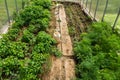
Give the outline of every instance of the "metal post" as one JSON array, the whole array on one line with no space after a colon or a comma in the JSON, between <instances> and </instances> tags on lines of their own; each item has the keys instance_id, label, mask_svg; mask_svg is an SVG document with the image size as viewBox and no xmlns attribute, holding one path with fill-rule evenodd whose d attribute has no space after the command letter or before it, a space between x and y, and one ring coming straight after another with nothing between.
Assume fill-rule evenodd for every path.
<instances>
[{"instance_id":1,"label":"metal post","mask_svg":"<svg viewBox=\"0 0 120 80\"><path fill-rule=\"evenodd\" d=\"M16 12L18 12L17 0L15 0Z\"/></svg>"},{"instance_id":2,"label":"metal post","mask_svg":"<svg viewBox=\"0 0 120 80\"><path fill-rule=\"evenodd\" d=\"M10 19L9 12L8 8L7 1L5 0L6 12L7 10L8 21L10 24Z\"/></svg>"},{"instance_id":3,"label":"metal post","mask_svg":"<svg viewBox=\"0 0 120 80\"><path fill-rule=\"evenodd\" d=\"M95 19L98 7L99 1L100 0L97 0L97 2L94 15L94 21Z\"/></svg>"},{"instance_id":4,"label":"metal post","mask_svg":"<svg viewBox=\"0 0 120 80\"><path fill-rule=\"evenodd\" d=\"M91 12L92 2L92 0L91 0L90 5L89 14Z\"/></svg>"},{"instance_id":5,"label":"metal post","mask_svg":"<svg viewBox=\"0 0 120 80\"><path fill-rule=\"evenodd\" d=\"M117 16L113 25L112 30L114 31L116 24L119 18L120 12L120 7L117 15Z\"/></svg>"},{"instance_id":6,"label":"metal post","mask_svg":"<svg viewBox=\"0 0 120 80\"><path fill-rule=\"evenodd\" d=\"M102 21L104 21L104 16L105 16L108 4L108 0L106 0L106 4L105 7L102 18Z\"/></svg>"}]
</instances>

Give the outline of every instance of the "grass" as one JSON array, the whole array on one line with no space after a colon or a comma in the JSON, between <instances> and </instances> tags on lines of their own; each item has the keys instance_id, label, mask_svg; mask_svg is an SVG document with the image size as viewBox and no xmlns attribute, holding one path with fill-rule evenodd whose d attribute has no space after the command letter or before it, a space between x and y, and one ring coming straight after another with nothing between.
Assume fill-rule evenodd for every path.
<instances>
[{"instance_id":1,"label":"grass","mask_svg":"<svg viewBox=\"0 0 120 80\"><path fill-rule=\"evenodd\" d=\"M104 17L105 21L106 21L110 24L113 25L116 18L117 14L106 14L105 19ZM116 27L119 28L120 28L120 18L119 18L116 24Z\"/></svg>"}]
</instances>

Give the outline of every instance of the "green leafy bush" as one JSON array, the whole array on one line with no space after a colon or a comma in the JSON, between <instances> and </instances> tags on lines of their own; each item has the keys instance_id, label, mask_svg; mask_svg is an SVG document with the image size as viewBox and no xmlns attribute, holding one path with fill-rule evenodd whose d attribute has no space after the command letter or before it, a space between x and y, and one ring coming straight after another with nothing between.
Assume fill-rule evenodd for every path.
<instances>
[{"instance_id":1,"label":"green leafy bush","mask_svg":"<svg viewBox=\"0 0 120 80\"><path fill-rule=\"evenodd\" d=\"M46 66L48 67L49 63L50 65L49 61L50 55L60 56L61 54L58 49L57 50L55 44L56 42L50 35L45 32L47 27L49 26L50 14L50 10L51 0L31 0L31 3L22 10L18 12L18 14L15 13L14 16L14 22L12 25L12 29L11 27L7 34L3 35L3 37L4 38L0 39L0 80L40 80L41 76L40 75L45 72L44 71Z\"/></svg>"},{"instance_id":2,"label":"green leafy bush","mask_svg":"<svg viewBox=\"0 0 120 80\"><path fill-rule=\"evenodd\" d=\"M32 33L37 34L39 31L39 26L37 25L29 25L28 29L30 33Z\"/></svg>"},{"instance_id":3,"label":"green leafy bush","mask_svg":"<svg viewBox=\"0 0 120 80\"><path fill-rule=\"evenodd\" d=\"M41 19L38 19L34 20L36 19L31 20L31 24L34 25L32 24L36 24L35 27L38 28L38 31L45 31L46 29L47 27L48 29L49 23L49 19L47 18L39 18Z\"/></svg>"},{"instance_id":4,"label":"green leafy bush","mask_svg":"<svg viewBox=\"0 0 120 80\"><path fill-rule=\"evenodd\" d=\"M25 29L23 32L22 38L21 41L23 42L30 43L34 43L34 36L35 38L34 34L29 32L29 30Z\"/></svg>"},{"instance_id":5,"label":"green leafy bush","mask_svg":"<svg viewBox=\"0 0 120 80\"><path fill-rule=\"evenodd\" d=\"M15 19L14 21L15 21L12 26L12 28L23 28L23 27L25 24L25 20L21 18L23 17L20 16L20 14L18 14Z\"/></svg>"},{"instance_id":6,"label":"green leafy bush","mask_svg":"<svg viewBox=\"0 0 120 80\"><path fill-rule=\"evenodd\" d=\"M42 65L46 63L47 60L50 55L48 54L42 54L34 53L31 55L31 59L26 59L24 63L26 66L21 66L20 73L20 79L24 80L25 79L29 80L34 79L35 80L39 80L39 76L42 72L43 73Z\"/></svg>"},{"instance_id":7,"label":"green leafy bush","mask_svg":"<svg viewBox=\"0 0 120 80\"><path fill-rule=\"evenodd\" d=\"M0 46L1 50L0 48L0 57L2 58L6 58L8 56L15 56L19 58L24 58L26 51L27 53L28 48L26 44L21 42L14 42L8 41L0 40L0 44L1 42Z\"/></svg>"},{"instance_id":8,"label":"green leafy bush","mask_svg":"<svg viewBox=\"0 0 120 80\"><path fill-rule=\"evenodd\" d=\"M33 54L35 52L39 53L48 54L52 54L58 57L62 56L61 55L60 51L58 49L57 50L55 46L52 46L56 44L56 42L50 35L43 31L41 31L41 33L40 31L36 37L36 44L33 49Z\"/></svg>"},{"instance_id":9,"label":"green leafy bush","mask_svg":"<svg viewBox=\"0 0 120 80\"><path fill-rule=\"evenodd\" d=\"M54 45L56 43L55 39L53 39L50 35L43 31L40 31L36 37L36 44L41 43L45 43L49 45Z\"/></svg>"},{"instance_id":10,"label":"green leafy bush","mask_svg":"<svg viewBox=\"0 0 120 80\"><path fill-rule=\"evenodd\" d=\"M42 17L50 19L51 18L50 13L50 11L46 9L43 11L43 13Z\"/></svg>"},{"instance_id":11,"label":"green leafy bush","mask_svg":"<svg viewBox=\"0 0 120 80\"><path fill-rule=\"evenodd\" d=\"M42 27L39 29L44 30L49 26L49 19L48 18L44 18L39 21L41 24L40 26Z\"/></svg>"},{"instance_id":12,"label":"green leafy bush","mask_svg":"<svg viewBox=\"0 0 120 80\"><path fill-rule=\"evenodd\" d=\"M17 76L19 70L18 66L19 68L19 64L20 65L18 60L17 57L12 56L8 56L8 57L2 60L0 64L2 65L2 72L1 76L5 76L0 78L4 80L5 80L8 76L10 80L13 80L14 78L18 78L18 74ZM5 79L5 77L6 77L6 78Z\"/></svg>"},{"instance_id":13,"label":"green leafy bush","mask_svg":"<svg viewBox=\"0 0 120 80\"><path fill-rule=\"evenodd\" d=\"M84 33L81 35L82 39L80 42L76 42L74 46L74 50L76 58L77 64L76 70L78 78L82 80L119 80L120 78L118 75L119 75L120 71L120 55L118 53L120 49L120 36L115 33L112 32L112 30L111 26L104 22L100 23L93 23L91 27L88 29L88 33Z\"/></svg>"},{"instance_id":14,"label":"green leafy bush","mask_svg":"<svg viewBox=\"0 0 120 80\"><path fill-rule=\"evenodd\" d=\"M10 29L8 32L8 34L6 34L6 38L7 38L12 41L15 41L17 38L19 34L20 30L21 29L17 29L13 28L15 29Z\"/></svg>"},{"instance_id":15,"label":"green leafy bush","mask_svg":"<svg viewBox=\"0 0 120 80\"><path fill-rule=\"evenodd\" d=\"M51 5L51 0L31 0L32 2L31 3L32 5L43 6L43 8L48 9L50 9Z\"/></svg>"},{"instance_id":16,"label":"green leafy bush","mask_svg":"<svg viewBox=\"0 0 120 80\"><path fill-rule=\"evenodd\" d=\"M44 10L42 7L43 6L29 6L24 9L24 10L20 12L20 16L21 20L23 20L25 22L24 25L35 24L33 25L38 24L39 24L39 30L45 30L48 26L49 25L50 13L48 10Z\"/></svg>"},{"instance_id":17,"label":"green leafy bush","mask_svg":"<svg viewBox=\"0 0 120 80\"><path fill-rule=\"evenodd\" d=\"M54 46L52 46L51 51L52 54L57 57L61 57L62 55L61 51L59 51L59 49Z\"/></svg>"},{"instance_id":18,"label":"green leafy bush","mask_svg":"<svg viewBox=\"0 0 120 80\"><path fill-rule=\"evenodd\" d=\"M36 20L41 18L43 10L42 6L27 6L29 7L25 7L25 9L23 9L20 13L20 17L25 23L23 24L28 25L30 25L28 24L32 21L30 20Z\"/></svg>"}]
</instances>

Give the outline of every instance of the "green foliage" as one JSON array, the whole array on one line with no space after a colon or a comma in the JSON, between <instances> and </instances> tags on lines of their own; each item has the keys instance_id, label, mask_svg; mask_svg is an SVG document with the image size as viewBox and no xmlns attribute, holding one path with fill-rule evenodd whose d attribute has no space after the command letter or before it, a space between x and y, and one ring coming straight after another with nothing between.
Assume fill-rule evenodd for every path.
<instances>
[{"instance_id":1,"label":"green foliage","mask_svg":"<svg viewBox=\"0 0 120 80\"><path fill-rule=\"evenodd\" d=\"M41 26L42 28L39 29L45 30L48 26L49 24L49 19L48 18L44 18L40 20Z\"/></svg>"},{"instance_id":2,"label":"green foliage","mask_svg":"<svg viewBox=\"0 0 120 80\"><path fill-rule=\"evenodd\" d=\"M55 39L53 39L50 35L43 31L41 31L41 33L40 31L36 37L36 44L41 43L47 43L48 45L52 45L56 43Z\"/></svg>"},{"instance_id":3,"label":"green foliage","mask_svg":"<svg viewBox=\"0 0 120 80\"><path fill-rule=\"evenodd\" d=\"M15 76L17 79L18 75L17 75L19 68L18 69L19 65L19 62L17 58L13 56L8 56L8 57L2 60L0 64L2 65L2 72L1 76L8 77L10 78L8 79L13 79ZM3 77L2 79L4 79Z\"/></svg>"},{"instance_id":4,"label":"green foliage","mask_svg":"<svg viewBox=\"0 0 120 80\"><path fill-rule=\"evenodd\" d=\"M25 7L25 9L23 9L20 13L20 18L26 22L23 24L28 25L30 25L28 24L32 21L30 20L36 20L41 18L43 9L42 6L27 6L29 7Z\"/></svg>"},{"instance_id":5,"label":"green foliage","mask_svg":"<svg viewBox=\"0 0 120 80\"><path fill-rule=\"evenodd\" d=\"M8 56L15 56L19 58L24 58L26 51L27 53L28 48L25 43L19 42L15 42L7 41L3 39L1 39L0 42L1 43L0 46L0 57L3 58L7 57Z\"/></svg>"},{"instance_id":6,"label":"green foliage","mask_svg":"<svg viewBox=\"0 0 120 80\"><path fill-rule=\"evenodd\" d=\"M36 24L35 27L37 27L39 31L45 31L46 29L47 27L48 29L49 23L49 19L47 18L41 18L39 19L35 19L37 20L33 19L31 22L31 24Z\"/></svg>"},{"instance_id":7,"label":"green foliage","mask_svg":"<svg viewBox=\"0 0 120 80\"><path fill-rule=\"evenodd\" d=\"M38 75L42 73L43 73L42 65L46 63L47 59L50 55L48 54L42 54L34 53L31 55L31 59L26 59L26 62L24 62L26 66L21 66L20 75L21 79L25 80L24 79L30 80L33 79L36 80L40 80L38 78L40 77Z\"/></svg>"},{"instance_id":8,"label":"green foliage","mask_svg":"<svg viewBox=\"0 0 120 80\"><path fill-rule=\"evenodd\" d=\"M51 0L30 0L32 1L31 4L33 5L42 6L46 9L50 9L51 4Z\"/></svg>"},{"instance_id":9,"label":"green foliage","mask_svg":"<svg viewBox=\"0 0 120 80\"><path fill-rule=\"evenodd\" d=\"M62 56L58 49L57 50L55 44L56 42L50 35L45 32L47 27L49 26L50 14L50 12L51 0L31 0L31 3L22 10L18 12L18 14L15 13L14 16L14 22L11 27L7 34L3 35L3 37L4 38L0 39L0 80L40 80L41 77L39 76L45 71L44 69L50 65L49 61L50 55L54 55L58 57Z\"/></svg>"},{"instance_id":10,"label":"green foliage","mask_svg":"<svg viewBox=\"0 0 120 80\"><path fill-rule=\"evenodd\" d=\"M21 41L22 39L22 42L30 43L34 42L34 34L29 32L27 29L23 31L23 35Z\"/></svg>"},{"instance_id":11,"label":"green foliage","mask_svg":"<svg viewBox=\"0 0 120 80\"><path fill-rule=\"evenodd\" d=\"M90 40L89 39L85 39L80 42L76 42L74 48L75 46L74 50L76 57L78 61L79 62L80 62L86 59L87 58L92 56L91 52L92 54L92 50L90 44Z\"/></svg>"},{"instance_id":12,"label":"green foliage","mask_svg":"<svg viewBox=\"0 0 120 80\"><path fill-rule=\"evenodd\" d=\"M36 1L32 1L32 4L26 7L22 10L18 13L20 14L15 14L15 19L14 17L15 22L13 26L13 27L17 28L15 27L20 28L22 28L24 26L28 26L29 24L33 24L34 25L39 24L39 30L44 30L48 27L49 23L50 15L50 10L49 12L48 7L50 7L51 2L48 0L43 0L45 1L41 0L34 0ZM40 5L37 4L41 3L40 4ZM33 4L34 2L34 6Z\"/></svg>"},{"instance_id":13,"label":"green foliage","mask_svg":"<svg viewBox=\"0 0 120 80\"><path fill-rule=\"evenodd\" d=\"M24 25L25 24L25 20L22 20L20 16L20 14L18 14L14 20L15 21L12 25L12 28L22 28Z\"/></svg>"},{"instance_id":14,"label":"green foliage","mask_svg":"<svg viewBox=\"0 0 120 80\"><path fill-rule=\"evenodd\" d=\"M69 31L69 34L72 36L76 35L75 34L75 27L71 26L68 27Z\"/></svg>"},{"instance_id":15,"label":"green foliage","mask_svg":"<svg viewBox=\"0 0 120 80\"><path fill-rule=\"evenodd\" d=\"M42 17L50 19L51 18L50 13L50 11L46 9L43 11L43 13Z\"/></svg>"},{"instance_id":16,"label":"green foliage","mask_svg":"<svg viewBox=\"0 0 120 80\"><path fill-rule=\"evenodd\" d=\"M56 47L52 47L51 49L51 53L55 56L57 57L61 57L62 55L62 54Z\"/></svg>"},{"instance_id":17,"label":"green foliage","mask_svg":"<svg viewBox=\"0 0 120 80\"><path fill-rule=\"evenodd\" d=\"M39 31L39 26L35 25L29 25L28 29L30 33L32 33L37 34Z\"/></svg>"},{"instance_id":18,"label":"green foliage","mask_svg":"<svg viewBox=\"0 0 120 80\"><path fill-rule=\"evenodd\" d=\"M39 30L44 30L48 27L49 23L50 13L48 10L44 10L42 7L36 6L29 6L27 9L27 6L23 12L21 12L21 16L22 20L24 20L26 22L25 25L32 24L38 24L39 26Z\"/></svg>"},{"instance_id":19,"label":"green foliage","mask_svg":"<svg viewBox=\"0 0 120 80\"><path fill-rule=\"evenodd\" d=\"M7 40L8 39L12 41L15 41L17 38L19 34L20 30L21 29L17 29L13 28L14 29L11 29L7 32L9 33L4 36L4 38L5 36Z\"/></svg>"},{"instance_id":20,"label":"green foliage","mask_svg":"<svg viewBox=\"0 0 120 80\"><path fill-rule=\"evenodd\" d=\"M43 43L38 43L40 44L35 45L33 49L33 52L41 53L45 53L49 52L51 48L50 49L50 45L47 45Z\"/></svg>"},{"instance_id":21,"label":"green foliage","mask_svg":"<svg viewBox=\"0 0 120 80\"><path fill-rule=\"evenodd\" d=\"M107 23L101 22L103 23L93 23L91 27L88 29L88 33L84 33L81 35L82 39L80 42L76 42L74 46L74 50L76 58L77 64L76 70L78 78L80 78L82 80L119 80L120 78L118 75L119 75L120 69L120 55L118 55L118 53L120 49L120 37L116 34L112 32L111 25L110 27Z\"/></svg>"},{"instance_id":22,"label":"green foliage","mask_svg":"<svg viewBox=\"0 0 120 80\"><path fill-rule=\"evenodd\" d=\"M60 51L57 49L56 48L56 47L52 46L56 44L55 38L54 40L50 35L43 31L41 31L41 33L40 31L36 37L36 44L33 49L33 54L34 52L46 54L46 53L49 54L47 53L51 54L56 55L54 56L60 57L61 55Z\"/></svg>"}]
</instances>

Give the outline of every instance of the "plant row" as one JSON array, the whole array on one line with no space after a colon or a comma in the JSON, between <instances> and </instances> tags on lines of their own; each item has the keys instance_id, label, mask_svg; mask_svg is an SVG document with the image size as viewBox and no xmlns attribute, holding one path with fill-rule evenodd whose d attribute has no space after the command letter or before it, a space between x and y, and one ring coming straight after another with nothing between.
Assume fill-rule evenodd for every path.
<instances>
[{"instance_id":1,"label":"plant row","mask_svg":"<svg viewBox=\"0 0 120 80\"><path fill-rule=\"evenodd\" d=\"M78 80L120 80L120 52L119 54L120 48L120 37L118 33L117 34L117 29L114 33L112 30L110 25L104 22L97 22L99 23L94 23L88 28L88 32L81 35L82 40L77 42L75 42L74 49L74 51L76 59L76 64L77 62L76 69L76 74L78 78Z\"/></svg>"},{"instance_id":2,"label":"plant row","mask_svg":"<svg viewBox=\"0 0 120 80\"><path fill-rule=\"evenodd\" d=\"M45 70L48 65L47 64L51 55L59 56L62 54L57 50L56 46L56 42L46 31L46 30L49 26L49 22L51 17L50 14L51 0L31 0L27 6L24 9L20 10L18 14L14 13L14 18L12 26L9 30L7 34L3 35L3 37L4 38L0 39L0 79L3 80L40 80L42 72L43 74L44 72L44 68ZM46 66L44 66L45 64Z\"/></svg>"}]
</instances>

